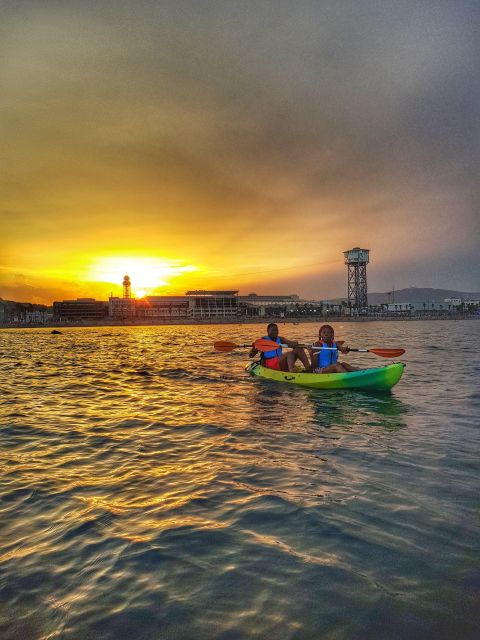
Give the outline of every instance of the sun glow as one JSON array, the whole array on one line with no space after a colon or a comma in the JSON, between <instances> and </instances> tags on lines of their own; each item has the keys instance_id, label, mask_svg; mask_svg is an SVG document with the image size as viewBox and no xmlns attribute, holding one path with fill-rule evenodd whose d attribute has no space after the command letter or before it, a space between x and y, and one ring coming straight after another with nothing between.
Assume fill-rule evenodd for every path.
<instances>
[{"instance_id":1,"label":"sun glow","mask_svg":"<svg viewBox=\"0 0 480 640\"><path fill-rule=\"evenodd\" d=\"M129 275L132 285L132 293L138 297L143 297L157 290L171 286L172 280L180 276L198 270L193 265L183 265L179 262L159 258L125 257L110 256L97 259L88 270L87 279L93 282L101 282L116 285L120 285L125 274Z\"/></svg>"}]
</instances>

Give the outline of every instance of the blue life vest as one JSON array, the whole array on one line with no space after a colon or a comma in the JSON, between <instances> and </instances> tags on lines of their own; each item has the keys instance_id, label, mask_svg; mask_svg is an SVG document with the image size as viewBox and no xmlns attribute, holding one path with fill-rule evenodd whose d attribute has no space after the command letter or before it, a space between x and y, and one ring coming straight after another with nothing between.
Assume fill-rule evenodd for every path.
<instances>
[{"instance_id":1,"label":"blue life vest","mask_svg":"<svg viewBox=\"0 0 480 640\"><path fill-rule=\"evenodd\" d=\"M275 350L271 350L266 352L261 353L261 361L263 362L264 360L276 357L280 357L282 354L282 347L280 347ZM279 336L278 338L274 341L281 345L281 341ZM263 339L267 340L271 340L271 339L268 335L263 337Z\"/></svg>"},{"instance_id":2,"label":"blue life vest","mask_svg":"<svg viewBox=\"0 0 480 640\"><path fill-rule=\"evenodd\" d=\"M335 342L331 345L333 350L326 349L328 348L323 348L317 351L318 355L318 368L324 368L332 364L336 363L338 359L338 355L337 346ZM327 343L321 342L322 347L328 347Z\"/></svg>"}]
</instances>

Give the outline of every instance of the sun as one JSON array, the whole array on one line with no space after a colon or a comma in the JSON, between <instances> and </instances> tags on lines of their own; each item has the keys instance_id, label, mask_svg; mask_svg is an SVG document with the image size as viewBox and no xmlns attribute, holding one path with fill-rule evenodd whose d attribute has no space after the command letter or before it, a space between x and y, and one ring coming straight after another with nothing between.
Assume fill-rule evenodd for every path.
<instances>
[{"instance_id":1,"label":"sun","mask_svg":"<svg viewBox=\"0 0 480 640\"><path fill-rule=\"evenodd\" d=\"M88 272L87 279L91 281L120 285L125 274L129 275L132 287L132 291L136 297L143 297L157 290L171 285L171 280L185 273L195 271L195 267L191 265L182 265L181 263L154 257L130 257L110 256L97 258L92 264Z\"/></svg>"}]
</instances>

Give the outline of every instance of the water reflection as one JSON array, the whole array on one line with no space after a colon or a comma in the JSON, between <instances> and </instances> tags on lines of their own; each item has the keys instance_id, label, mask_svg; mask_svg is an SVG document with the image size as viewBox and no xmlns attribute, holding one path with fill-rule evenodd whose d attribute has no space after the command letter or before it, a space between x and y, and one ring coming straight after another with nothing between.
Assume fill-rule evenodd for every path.
<instances>
[{"instance_id":1,"label":"water reflection","mask_svg":"<svg viewBox=\"0 0 480 640\"><path fill-rule=\"evenodd\" d=\"M327 391L315 390L277 384L267 381L254 379L248 394L248 403L256 425L263 426L270 426L274 424L276 429L293 431L313 426L325 429L339 428L349 430L358 426L382 427L390 432L405 428L410 406L390 393L381 392Z\"/></svg>"},{"instance_id":2,"label":"water reflection","mask_svg":"<svg viewBox=\"0 0 480 640\"><path fill-rule=\"evenodd\" d=\"M4 481L0 488L1 520L0 638L89 638L186 637L217 639L230 637L368 638L401 637L451 637L414 622L432 619L431 603L439 601L450 629L461 629L463 638L477 637L460 623L461 602L468 602L479 580L463 568L478 566L476 423L479 399L476 383L480 322L464 326L469 352L448 351L449 370L444 369L444 354L412 349L406 374L392 394L312 390L255 379L244 372L245 353L212 354L212 341L237 335L235 327L116 328L94 331L66 328L60 342L40 330L0 334L0 356L3 368L0 403L6 414L1 436L6 453ZM390 343L403 344L406 329L417 344L448 344L448 325L351 323L344 335L352 344L375 344L388 335ZM291 339L308 337L313 327L297 326ZM255 332L250 326L237 340L247 343Z\"/></svg>"},{"instance_id":3,"label":"water reflection","mask_svg":"<svg viewBox=\"0 0 480 640\"><path fill-rule=\"evenodd\" d=\"M251 378L246 407L250 414L250 423L261 427L265 426L269 428L273 425L277 432L290 432L303 431L306 424L311 422L313 415L313 408L309 398L308 392L304 389L297 387L278 384L256 378Z\"/></svg>"},{"instance_id":4,"label":"water reflection","mask_svg":"<svg viewBox=\"0 0 480 640\"><path fill-rule=\"evenodd\" d=\"M327 394L312 390L309 394L309 399L312 404L315 423L324 428L340 427L351 428L358 424L380 427L390 431L394 431L404 428L406 424L405 418L409 410L409 405L398 399L392 394L370 392L364 393L339 391Z\"/></svg>"}]
</instances>

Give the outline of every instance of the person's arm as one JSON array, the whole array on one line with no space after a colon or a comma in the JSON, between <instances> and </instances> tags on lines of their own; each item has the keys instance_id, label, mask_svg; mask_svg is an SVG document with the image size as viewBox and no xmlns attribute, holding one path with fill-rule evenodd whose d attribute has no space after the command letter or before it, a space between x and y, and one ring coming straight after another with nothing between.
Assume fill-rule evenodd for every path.
<instances>
[{"instance_id":1,"label":"person's arm","mask_svg":"<svg viewBox=\"0 0 480 640\"><path fill-rule=\"evenodd\" d=\"M344 341L336 341L337 346L339 351L342 353L349 353L350 350L349 347L344 344Z\"/></svg>"},{"instance_id":2,"label":"person's arm","mask_svg":"<svg viewBox=\"0 0 480 640\"><path fill-rule=\"evenodd\" d=\"M291 348L297 347L299 343L296 341L287 340L286 338L282 337L280 337L280 340L282 344L286 345Z\"/></svg>"},{"instance_id":3,"label":"person's arm","mask_svg":"<svg viewBox=\"0 0 480 640\"><path fill-rule=\"evenodd\" d=\"M319 355L319 350L314 350L313 348L309 348L309 352L311 363L312 370L314 370L318 367ZM319 346L319 342L318 341L312 344L312 346Z\"/></svg>"},{"instance_id":4,"label":"person's arm","mask_svg":"<svg viewBox=\"0 0 480 640\"><path fill-rule=\"evenodd\" d=\"M249 358L252 358L256 356L258 352L258 351L255 347L253 342L252 344L252 348L249 353Z\"/></svg>"}]
</instances>

